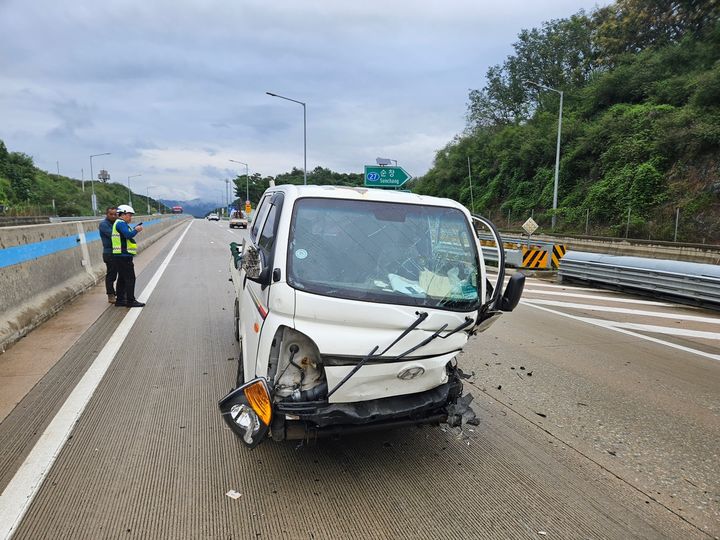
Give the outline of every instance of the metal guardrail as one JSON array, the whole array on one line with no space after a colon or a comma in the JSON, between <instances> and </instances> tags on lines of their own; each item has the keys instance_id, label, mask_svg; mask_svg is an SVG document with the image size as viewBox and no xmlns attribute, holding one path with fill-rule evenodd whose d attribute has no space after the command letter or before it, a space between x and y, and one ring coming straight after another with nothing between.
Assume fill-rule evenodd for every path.
<instances>
[{"instance_id":1,"label":"metal guardrail","mask_svg":"<svg viewBox=\"0 0 720 540\"><path fill-rule=\"evenodd\" d=\"M55 223L70 222L83 221L87 221L104 219L104 214L97 216L86 216L64 217L50 217L48 222Z\"/></svg>"},{"instance_id":2,"label":"metal guardrail","mask_svg":"<svg viewBox=\"0 0 720 540\"><path fill-rule=\"evenodd\" d=\"M558 275L561 280L566 279L580 280L591 283L626 289L631 289L662 297L681 299L697 304L715 307L720 306L720 267L715 265L658 259L650 259L638 257L605 255L585 252L569 251L561 261Z\"/></svg>"},{"instance_id":3,"label":"metal guardrail","mask_svg":"<svg viewBox=\"0 0 720 540\"><path fill-rule=\"evenodd\" d=\"M505 249L505 258L506 266L517 267L521 266L522 262L522 254L520 250L511 250ZM496 249L488 246L482 246L483 258L487 261L498 262L498 258Z\"/></svg>"}]
</instances>

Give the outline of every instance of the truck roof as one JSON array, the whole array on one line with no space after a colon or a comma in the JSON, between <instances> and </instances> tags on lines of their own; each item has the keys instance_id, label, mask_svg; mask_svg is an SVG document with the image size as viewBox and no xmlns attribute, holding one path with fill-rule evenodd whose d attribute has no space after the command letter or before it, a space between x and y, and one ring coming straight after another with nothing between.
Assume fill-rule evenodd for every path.
<instances>
[{"instance_id":1,"label":"truck roof","mask_svg":"<svg viewBox=\"0 0 720 540\"><path fill-rule=\"evenodd\" d=\"M286 184L269 188L268 191L275 192L283 192L293 199L305 197L330 198L357 200L366 200L382 202L392 202L409 204L451 207L457 208L467 212L466 208L461 204L451 199L435 197L388 189L345 186L336 186L296 185Z\"/></svg>"}]
</instances>

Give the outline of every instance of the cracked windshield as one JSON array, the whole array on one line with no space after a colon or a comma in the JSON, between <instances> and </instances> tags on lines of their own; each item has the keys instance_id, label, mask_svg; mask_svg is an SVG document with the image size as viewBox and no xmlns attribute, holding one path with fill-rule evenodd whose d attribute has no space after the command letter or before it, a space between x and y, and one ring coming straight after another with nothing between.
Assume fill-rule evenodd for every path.
<instances>
[{"instance_id":1,"label":"cracked windshield","mask_svg":"<svg viewBox=\"0 0 720 540\"><path fill-rule=\"evenodd\" d=\"M477 288L478 260L473 236L461 211L453 208L418 206L405 204L319 199L308 198L297 201L294 211L288 261L288 281L294 288L320 294L345 298L466 311L477 309L479 297Z\"/></svg>"}]
</instances>

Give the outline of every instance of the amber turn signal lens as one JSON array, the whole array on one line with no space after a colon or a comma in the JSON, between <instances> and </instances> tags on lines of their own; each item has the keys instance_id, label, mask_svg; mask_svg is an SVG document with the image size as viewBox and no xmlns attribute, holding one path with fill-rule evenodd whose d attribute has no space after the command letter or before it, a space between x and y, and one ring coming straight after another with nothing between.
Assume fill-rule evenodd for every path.
<instances>
[{"instance_id":1,"label":"amber turn signal lens","mask_svg":"<svg viewBox=\"0 0 720 540\"><path fill-rule=\"evenodd\" d=\"M270 399L265 386L260 380L256 383L251 385L244 389L245 396L253 410L265 425L269 425L271 420L272 410Z\"/></svg>"}]
</instances>

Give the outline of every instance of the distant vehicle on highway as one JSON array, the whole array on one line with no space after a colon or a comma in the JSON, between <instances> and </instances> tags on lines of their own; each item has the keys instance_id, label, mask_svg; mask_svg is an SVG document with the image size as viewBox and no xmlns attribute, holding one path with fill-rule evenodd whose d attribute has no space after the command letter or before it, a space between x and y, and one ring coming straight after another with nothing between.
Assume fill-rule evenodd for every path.
<instances>
[{"instance_id":1,"label":"distant vehicle on highway","mask_svg":"<svg viewBox=\"0 0 720 540\"><path fill-rule=\"evenodd\" d=\"M173 206L172 209L171 208L173 214L182 214L183 212L183 207L181 206Z\"/></svg>"},{"instance_id":2,"label":"distant vehicle on highway","mask_svg":"<svg viewBox=\"0 0 720 540\"><path fill-rule=\"evenodd\" d=\"M207 215L207 220L211 220L218 221L220 220L220 218L217 213L211 213Z\"/></svg>"},{"instance_id":3,"label":"distant vehicle on highway","mask_svg":"<svg viewBox=\"0 0 720 540\"><path fill-rule=\"evenodd\" d=\"M229 224L229 228L240 228L247 229L248 225L248 221L241 211L235 209L230 216Z\"/></svg>"},{"instance_id":4,"label":"distant vehicle on highway","mask_svg":"<svg viewBox=\"0 0 720 540\"><path fill-rule=\"evenodd\" d=\"M512 276L504 293L504 254L501 237L492 223L450 200L379 189L282 185L269 188L260 200L247 241L231 244L230 274L235 288L234 333L241 344L235 388L218 403L224 420L249 448L268 437L277 440L313 438L321 435L417 424L460 424L470 399L461 399L463 386L456 357L470 337L487 329L503 312L512 311L521 298L525 278L520 272ZM480 226L492 235L499 263L494 282L490 283L477 231Z\"/></svg>"}]
</instances>

